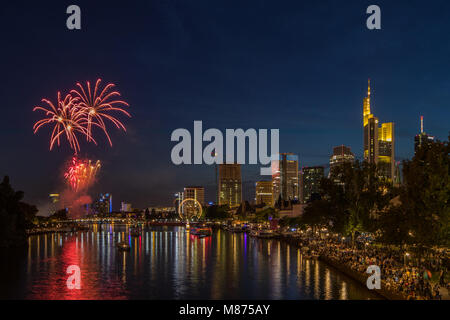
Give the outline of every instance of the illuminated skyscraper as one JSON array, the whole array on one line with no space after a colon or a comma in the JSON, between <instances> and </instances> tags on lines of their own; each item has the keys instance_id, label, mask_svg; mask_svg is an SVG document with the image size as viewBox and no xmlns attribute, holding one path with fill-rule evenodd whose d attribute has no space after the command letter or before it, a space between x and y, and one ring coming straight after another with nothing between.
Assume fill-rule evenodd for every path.
<instances>
[{"instance_id":1,"label":"illuminated skyscraper","mask_svg":"<svg viewBox=\"0 0 450 320\"><path fill-rule=\"evenodd\" d=\"M434 137L432 136L430 136L424 132L423 127L423 116L421 116L421 128L420 133L415 136L414 141L414 148L415 154L419 148L428 144L434 141Z\"/></svg>"},{"instance_id":2,"label":"illuminated skyscraper","mask_svg":"<svg viewBox=\"0 0 450 320\"><path fill-rule=\"evenodd\" d=\"M324 167L320 166L315 166L313 167L303 167L301 173L302 184L301 197L301 201L304 203L310 201L313 194L320 194L320 184L321 180L324 176Z\"/></svg>"},{"instance_id":3,"label":"illuminated skyscraper","mask_svg":"<svg viewBox=\"0 0 450 320\"><path fill-rule=\"evenodd\" d=\"M121 209L120 211L125 213L132 212L132 207L131 203L121 202Z\"/></svg>"},{"instance_id":4,"label":"illuminated skyscraper","mask_svg":"<svg viewBox=\"0 0 450 320\"><path fill-rule=\"evenodd\" d=\"M205 204L204 195L204 187L194 186L188 186L184 188L183 197L183 199L194 199L198 201L202 206Z\"/></svg>"},{"instance_id":5,"label":"illuminated skyscraper","mask_svg":"<svg viewBox=\"0 0 450 320\"><path fill-rule=\"evenodd\" d=\"M277 202L281 194L281 199L285 201L292 200L299 200L299 186L298 179L299 175L298 168L298 156L291 153L280 153L278 161L272 161L272 173L273 195L273 203Z\"/></svg>"},{"instance_id":6,"label":"illuminated skyscraper","mask_svg":"<svg viewBox=\"0 0 450 320\"><path fill-rule=\"evenodd\" d=\"M256 204L264 204L269 206L273 205L272 185L272 181L257 181L255 187L255 200Z\"/></svg>"},{"instance_id":7,"label":"illuminated skyscraper","mask_svg":"<svg viewBox=\"0 0 450 320\"><path fill-rule=\"evenodd\" d=\"M240 164L219 164L219 184L218 188L219 192L219 205L228 205L231 207L239 206L242 201L242 187L241 172L241 168Z\"/></svg>"},{"instance_id":8,"label":"illuminated skyscraper","mask_svg":"<svg viewBox=\"0 0 450 320\"><path fill-rule=\"evenodd\" d=\"M394 126L393 122L379 124L379 120L371 113L370 98L370 78L368 84L368 90L367 97L364 98L363 105L363 115L364 137L364 159L370 163L376 163L382 172L382 175L392 181L394 179L395 163L395 149Z\"/></svg>"},{"instance_id":9,"label":"illuminated skyscraper","mask_svg":"<svg viewBox=\"0 0 450 320\"><path fill-rule=\"evenodd\" d=\"M370 102L370 78L368 84L368 92L367 97L364 98L363 103L363 115L364 137L364 159L370 163L376 163L378 156L378 118L374 117L371 113Z\"/></svg>"},{"instance_id":10,"label":"illuminated skyscraper","mask_svg":"<svg viewBox=\"0 0 450 320\"><path fill-rule=\"evenodd\" d=\"M335 168L341 165L346 162L353 163L355 158L353 153L351 152L351 148L343 145L332 148L334 149L333 150L333 154L330 158L330 173Z\"/></svg>"},{"instance_id":11,"label":"illuminated skyscraper","mask_svg":"<svg viewBox=\"0 0 450 320\"><path fill-rule=\"evenodd\" d=\"M101 205L103 208L102 212L104 213L108 212L111 213L112 211L112 194L108 193L104 193L106 194L100 194L99 200L98 200Z\"/></svg>"}]
</instances>

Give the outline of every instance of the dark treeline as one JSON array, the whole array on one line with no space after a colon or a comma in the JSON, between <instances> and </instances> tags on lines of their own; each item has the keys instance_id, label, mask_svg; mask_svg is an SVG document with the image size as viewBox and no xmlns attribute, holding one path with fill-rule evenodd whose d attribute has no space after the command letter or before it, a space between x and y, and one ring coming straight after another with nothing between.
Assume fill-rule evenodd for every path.
<instances>
[{"instance_id":1,"label":"dark treeline","mask_svg":"<svg viewBox=\"0 0 450 320\"><path fill-rule=\"evenodd\" d=\"M10 184L9 177L5 176L0 184L0 247L21 246L26 245L26 229L32 225L38 211L36 207L23 202L24 193L21 191L15 191Z\"/></svg>"}]
</instances>

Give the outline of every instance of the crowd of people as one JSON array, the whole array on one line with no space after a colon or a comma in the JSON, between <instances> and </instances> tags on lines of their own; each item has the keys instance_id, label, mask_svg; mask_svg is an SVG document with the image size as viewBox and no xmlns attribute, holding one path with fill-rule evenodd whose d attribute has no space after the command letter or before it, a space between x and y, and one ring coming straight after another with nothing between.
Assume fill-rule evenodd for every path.
<instances>
[{"instance_id":1,"label":"crowd of people","mask_svg":"<svg viewBox=\"0 0 450 320\"><path fill-rule=\"evenodd\" d=\"M450 286L446 279L446 274L448 259L448 252L443 252L439 254L435 254L427 259L421 258L412 259L412 254L375 245L365 242L354 245L350 243L340 240L331 238L325 239L306 237L300 240L302 246L307 246L311 250L316 252L321 256L325 257L349 268L358 273L365 274L368 266L375 265L380 267L382 283L387 290L393 291L407 299L420 300L442 300L442 292L448 292ZM432 277L434 273L436 277Z\"/></svg>"}]
</instances>

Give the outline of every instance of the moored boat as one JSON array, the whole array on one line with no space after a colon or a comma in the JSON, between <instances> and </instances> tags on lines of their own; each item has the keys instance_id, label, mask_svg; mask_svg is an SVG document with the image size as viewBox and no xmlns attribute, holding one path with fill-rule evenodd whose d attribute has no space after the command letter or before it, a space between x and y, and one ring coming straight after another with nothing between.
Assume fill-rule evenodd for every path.
<instances>
[{"instance_id":1,"label":"moored boat","mask_svg":"<svg viewBox=\"0 0 450 320\"><path fill-rule=\"evenodd\" d=\"M208 227L191 227L190 230L190 234L193 235L201 237L211 236L212 234L212 228Z\"/></svg>"},{"instance_id":2,"label":"moored boat","mask_svg":"<svg viewBox=\"0 0 450 320\"><path fill-rule=\"evenodd\" d=\"M258 233L257 237L262 238L271 238L275 237L275 235L273 231L271 230L259 230Z\"/></svg>"},{"instance_id":3,"label":"moored boat","mask_svg":"<svg viewBox=\"0 0 450 320\"><path fill-rule=\"evenodd\" d=\"M253 237L257 237L258 235L258 231L256 230L250 230L249 235L249 236Z\"/></svg>"},{"instance_id":4,"label":"moored boat","mask_svg":"<svg viewBox=\"0 0 450 320\"><path fill-rule=\"evenodd\" d=\"M235 233L241 233L245 231L241 225L237 225L229 227L229 231Z\"/></svg>"},{"instance_id":5,"label":"moored boat","mask_svg":"<svg viewBox=\"0 0 450 320\"><path fill-rule=\"evenodd\" d=\"M127 242L123 241L118 243L117 242L117 247L119 251L128 251L130 250L130 246Z\"/></svg>"}]
</instances>

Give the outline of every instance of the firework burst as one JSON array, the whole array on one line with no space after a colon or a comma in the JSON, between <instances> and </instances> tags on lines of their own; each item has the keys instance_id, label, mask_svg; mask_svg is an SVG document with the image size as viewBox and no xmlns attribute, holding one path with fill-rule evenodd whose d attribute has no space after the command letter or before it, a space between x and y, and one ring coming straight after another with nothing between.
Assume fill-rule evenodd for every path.
<instances>
[{"instance_id":1,"label":"firework burst","mask_svg":"<svg viewBox=\"0 0 450 320\"><path fill-rule=\"evenodd\" d=\"M73 98L70 94L66 95L64 99L60 98L62 93L58 92L57 97L57 103L56 107L49 99L42 99L42 102L46 103L49 107L36 106L33 111L39 110L45 112L45 118L38 121L34 124L33 128L35 135L42 126L49 125L53 125L52 134L50 140L50 151L54 146L56 142L59 147L61 137L65 137L76 154L80 149L77 134L88 135L87 129L82 124L87 121L84 110L77 105L78 98ZM95 144L96 142L92 139Z\"/></svg>"},{"instance_id":2,"label":"firework burst","mask_svg":"<svg viewBox=\"0 0 450 320\"><path fill-rule=\"evenodd\" d=\"M110 114L112 112L117 112L122 113L129 117L132 117L126 110L121 107L130 105L126 102L118 99L121 94L117 91L112 91L115 85L111 83L107 84L102 90L100 87L101 79L98 79L94 85L93 92L89 81L86 82L86 90L80 83L76 83L79 90L71 90L70 93L75 97L79 99L78 107L82 109L85 114L86 120L87 141L92 140L92 126L96 126L102 130L106 136L110 145L112 146L112 142L106 126L105 120L109 120L119 129L126 131L125 126L115 117Z\"/></svg>"},{"instance_id":3,"label":"firework burst","mask_svg":"<svg viewBox=\"0 0 450 320\"><path fill-rule=\"evenodd\" d=\"M70 187L73 192L79 192L87 189L94 183L99 170L100 170L101 165L99 160L94 163L93 161L86 159L80 159L76 156L74 156L65 173L64 172L64 177L67 183Z\"/></svg>"},{"instance_id":4,"label":"firework burst","mask_svg":"<svg viewBox=\"0 0 450 320\"><path fill-rule=\"evenodd\" d=\"M74 150L75 156L80 150L78 135L84 135L87 141L97 144L96 140L93 138L92 127L98 127L103 131L107 138L110 145L112 146L112 142L108 132L106 122L110 121L119 129L126 131L125 125L114 116L109 113L114 112L118 112L130 117L132 116L122 107L130 105L126 102L118 99L120 92L111 90L116 86L111 83L107 84L102 90L100 87L101 79L98 79L92 91L90 81L86 81L86 89L79 83L77 83L78 90L72 90L62 100L60 91L58 91L56 107L49 99L42 99L49 107L36 106L33 111L41 110L45 112L45 117L34 124L33 128L35 135L42 126L49 125L53 125L53 129L50 141L50 151L54 146L56 142L59 147L61 138L65 136L70 146Z\"/></svg>"}]
</instances>

